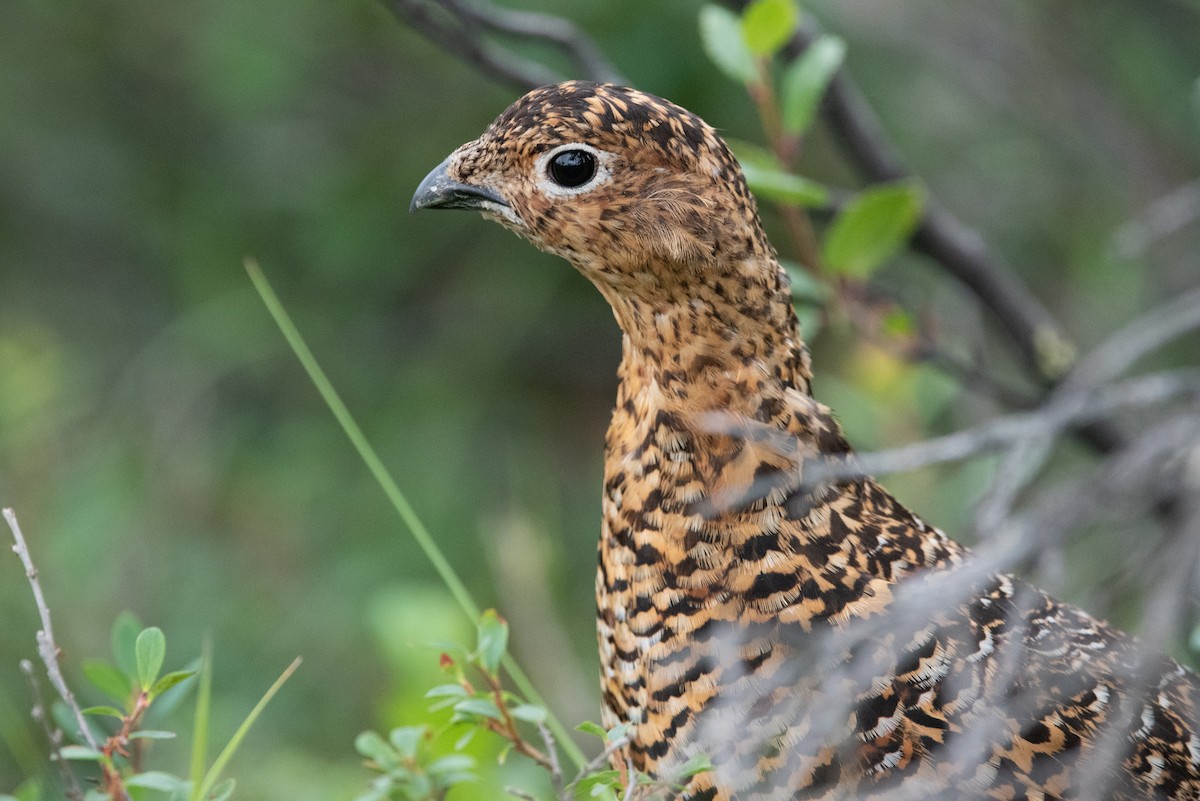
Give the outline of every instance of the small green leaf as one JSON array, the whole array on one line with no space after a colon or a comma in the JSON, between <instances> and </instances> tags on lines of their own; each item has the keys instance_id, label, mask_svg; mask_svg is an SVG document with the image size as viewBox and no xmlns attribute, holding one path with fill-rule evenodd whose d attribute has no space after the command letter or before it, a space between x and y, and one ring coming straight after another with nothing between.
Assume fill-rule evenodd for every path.
<instances>
[{"instance_id":1,"label":"small green leaf","mask_svg":"<svg viewBox=\"0 0 1200 801\"><path fill-rule=\"evenodd\" d=\"M813 181L778 170L769 169L750 163L745 163L741 166L748 185L758 196L789 204L808 207L821 207L828 203L828 191L821 185Z\"/></svg>"},{"instance_id":2,"label":"small green leaf","mask_svg":"<svg viewBox=\"0 0 1200 801\"><path fill-rule=\"evenodd\" d=\"M389 741L403 759L413 759L417 754L419 748L427 732L426 726L418 726L396 727L389 732Z\"/></svg>"},{"instance_id":3,"label":"small green leaf","mask_svg":"<svg viewBox=\"0 0 1200 801\"><path fill-rule=\"evenodd\" d=\"M178 736L174 732L162 730L147 730L135 731L129 735L129 739L150 739L159 740L172 739Z\"/></svg>"},{"instance_id":4,"label":"small green leaf","mask_svg":"<svg viewBox=\"0 0 1200 801\"><path fill-rule=\"evenodd\" d=\"M156 680L150 692L150 696L157 696L163 693L197 674L196 670L173 671Z\"/></svg>"},{"instance_id":5,"label":"small green leaf","mask_svg":"<svg viewBox=\"0 0 1200 801\"><path fill-rule=\"evenodd\" d=\"M142 630L141 624L137 617L127 611L119 614L114 624L111 635L111 644L114 658L118 668L128 676L133 677L137 675L137 666L135 652L135 643L137 638Z\"/></svg>"},{"instance_id":6,"label":"small green leaf","mask_svg":"<svg viewBox=\"0 0 1200 801\"><path fill-rule=\"evenodd\" d=\"M395 761L395 753L391 746L376 731L364 731L356 737L354 743L356 751L363 756L382 765L386 765Z\"/></svg>"},{"instance_id":7,"label":"small green leaf","mask_svg":"<svg viewBox=\"0 0 1200 801\"><path fill-rule=\"evenodd\" d=\"M478 643L477 654L481 667L490 675L495 676L499 668L500 662L507 647L508 635L508 627L506 621L498 615L494 609L488 609L481 615L478 625Z\"/></svg>"},{"instance_id":8,"label":"small green leaf","mask_svg":"<svg viewBox=\"0 0 1200 801\"><path fill-rule=\"evenodd\" d=\"M547 718L547 710L540 706L529 704L521 704L510 709L510 714L516 719L531 723L539 723L544 722Z\"/></svg>"},{"instance_id":9,"label":"small green leaf","mask_svg":"<svg viewBox=\"0 0 1200 801\"><path fill-rule=\"evenodd\" d=\"M817 306L823 306L829 299L831 292L829 287L811 272L795 262L789 260L779 259L780 264L784 269L788 277L791 287L791 294L794 301Z\"/></svg>"},{"instance_id":10,"label":"small green leaf","mask_svg":"<svg viewBox=\"0 0 1200 801\"><path fill-rule=\"evenodd\" d=\"M577 731L595 736L603 740L607 740L608 736L608 732L600 725L592 721L585 721L576 726Z\"/></svg>"},{"instance_id":11,"label":"small green leaf","mask_svg":"<svg viewBox=\"0 0 1200 801\"><path fill-rule=\"evenodd\" d=\"M760 56L772 56L789 40L799 21L799 12L793 0L755 0L743 11L741 23L743 38L748 49L754 54Z\"/></svg>"},{"instance_id":12,"label":"small green leaf","mask_svg":"<svg viewBox=\"0 0 1200 801\"><path fill-rule=\"evenodd\" d=\"M120 670L107 662L96 660L85 660L83 664L83 672L88 681L97 688L109 696L124 703L128 702L132 694L133 688L129 677Z\"/></svg>"},{"instance_id":13,"label":"small green leaf","mask_svg":"<svg viewBox=\"0 0 1200 801\"><path fill-rule=\"evenodd\" d=\"M459 684L444 684L434 687L425 693L425 698L464 697L468 694L466 688Z\"/></svg>"},{"instance_id":14,"label":"small green leaf","mask_svg":"<svg viewBox=\"0 0 1200 801\"><path fill-rule=\"evenodd\" d=\"M225 801L232 797L236 784L235 779L229 778L217 784L204 798L204 801Z\"/></svg>"},{"instance_id":15,"label":"small green leaf","mask_svg":"<svg viewBox=\"0 0 1200 801\"><path fill-rule=\"evenodd\" d=\"M710 4L701 8L699 20L702 43L709 58L726 76L735 81L747 84L756 82L758 78L757 69L753 55L747 47L742 31L741 21L736 15L722 7Z\"/></svg>"},{"instance_id":16,"label":"small green leaf","mask_svg":"<svg viewBox=\"0 0 1200 801\"><path fill-rule=\"evenodd\" d=\"M480 716L492 718L498 720L502 718L501 714L496 706L492 701L485 698L468 698L456 704L453 708L457 713L469 716Z\"/></svg>"},{"instance_id":17,"label":"small green leaf","mask_svg":"<svg viewBox=\"0 0 1200 801\"><path fill-rule=\"evenodd\" d=\"M447 773L459 771L465 771L473 769L476 763L474 758L467 755L459 754L451 754L439 758L430 763L425 770L432 774Z\"/></svg>"},{"instance_id":18,"label":"small green leaf","mask_svg":"<svg viewBox=\"0 0 1200 801\"><path fill-rule=\"evenodd\" d=\"M710 759L706 754L696 754L691 757L680 767L675 775L677 779L685 779L690 778L698 774L710 771L714 769Z\"/></svg>"},{"instance_id":19,"label":"small green leaf","mask_svg":"<svg viewBox=\"0 0 1200 801\"><path fill-rule=\"evenodd\" d=\"M166 645L163 633L158 627L151 627L143 630L136 639L135 644L136 665L139 684L144 689L149 689L154 685L165 656Z\"/></svg>"},{"instance_id":20,"label":"small green leaf","mask_svg":"<svg viewBox=\"0 0 1200 801\"><path fill-rule=\"evenodd\" d=\"M787 69L781 81L781 112L784 131L790 135L800 135L806 132L810 126L820 102L830 81L843 62L846 48L844 41L837 37L826 35L813 42Z\"/></svg>"},{"instance_id":21,"label":"small green leaf","mask_svg":"<svg viewBox=\"0 0 1200 801\"><path fill-rule=\"evenodd\" d=\"M103 758L103 754L99 751L85 746L73 745L68 745L60 748L60 753L63 759L85 761L98 761Z\"/></svg>"},{"instance_id":22,"label":"small green leaf","mask_svg":"<svg viewBox=\"0 0 1200 801\"><path fill-rule=\"evenodd\" d=\"M125 786L137 787L171 793L179 790L187 783L182 779L164 772L156 771L147 771L130 777L124 780Z\"/></svg>"},{"instance_id":23,"label":"small green leaf","mask_svg":"<svg viewBox=\"0 0 1200 801\"><path fill-rule=\"evenodd\" d=\"M475 735L480 729L477 727L469 727L461 737L454 743L454 750L459 751L463 750L473 739Z\"/></svg>"},{"instance_id":24,"label":"small green leaf","mask_svg":"<svg viewBox=\"0 0 1200 801\"><path fill-rule=\"evenodd\" d=\"M94 706L83 709L82 712L87 715L101 715L113 717L120 719L124 719L126 713L121 710L110 706Z\"/></svg>"},{"instance_id":25,"label":"small green leaf","mask_svg":"<svg viewBox=\"0 0 1200 801\"><path fill-rule=\"evenodd\" d=\"M868 189L856 196L835 220L825 241L824 258L827 267L835 273L864 280L906 243L919 223L923 205L923 191L914 182L900 182Z\"/></svg>"}]
</instances>

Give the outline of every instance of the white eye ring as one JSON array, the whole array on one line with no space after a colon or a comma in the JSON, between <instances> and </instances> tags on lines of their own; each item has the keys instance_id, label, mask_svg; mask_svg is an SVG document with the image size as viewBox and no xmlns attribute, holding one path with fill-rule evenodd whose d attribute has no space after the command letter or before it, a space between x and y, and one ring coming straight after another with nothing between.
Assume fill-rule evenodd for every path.
<instances>
[{"instance_id":1,"label":"white eye ring","mask_svg":"<svg viewBox=\"0 0 1200 801\"><path fill-rule=\"evenodd\" d=\"M583 143L568 143L556 147L539 156L535 163L535 179L538 186L544 194L554 197L568 197L578 195L591 190L608 180L612 176L608 166L614 158L613 154L600 150ZM583 151L591 155L595 161L595 172L588 180L577 186L572 187L564 186L553 179L550 174L550 162L559 154L571 150Z\"/></svg>"}]
</instances>

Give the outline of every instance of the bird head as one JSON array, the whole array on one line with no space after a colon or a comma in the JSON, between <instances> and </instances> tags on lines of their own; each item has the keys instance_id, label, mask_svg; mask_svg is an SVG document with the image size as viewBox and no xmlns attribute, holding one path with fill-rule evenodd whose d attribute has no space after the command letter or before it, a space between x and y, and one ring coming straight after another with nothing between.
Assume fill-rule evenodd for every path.
<instances>
[{"instance_id":1,"label":"bird head","mask_svg":"<svg viewBox=\"0 0 1200 801\"><path fill-rule=\"evenodd\" d=\"M654 292L701 280L697 273L714 265L773 255L759 226L756 208L735 158L714 130L697 116L670 102L637 90L613 85L574 81L535 89L511 105L477 139L458 148L422 181L409 208L474 208L546 250L566 258L604 290Z\"/></svg>"}]
</instances>

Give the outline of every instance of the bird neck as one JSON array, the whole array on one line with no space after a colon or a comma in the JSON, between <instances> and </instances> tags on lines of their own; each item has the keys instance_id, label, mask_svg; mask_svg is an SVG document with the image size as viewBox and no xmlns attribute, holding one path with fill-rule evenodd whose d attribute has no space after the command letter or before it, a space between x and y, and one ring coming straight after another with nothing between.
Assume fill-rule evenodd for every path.
<instances>
[{"instance_id":1,"label":"bird neck","mask_svg":"<svg viewBox=\"0 0 1200 801\"><path fill-rule=\"evenodd\" d=\"M623 399L652 395L670 410L687 412L726 411L766 421L773 417L775 402L789 389L808 394L811 374L808 354L799 332L787 277L773 257L763 256L696 268L683 265L665 271L659 264L634 278L625 277L620 284L596 281L608 299L624 335L620 374ZM647 285L645 276L670 276L678 280Z\"/></svg>"}]
</instances>

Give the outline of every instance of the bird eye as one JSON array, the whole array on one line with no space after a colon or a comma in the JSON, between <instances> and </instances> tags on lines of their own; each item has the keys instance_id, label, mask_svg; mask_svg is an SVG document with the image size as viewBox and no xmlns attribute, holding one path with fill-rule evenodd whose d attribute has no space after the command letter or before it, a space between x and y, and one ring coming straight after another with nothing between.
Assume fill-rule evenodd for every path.
<instances>
[{"instance_id":1,"label":"bird eye","mask_svg":"<svg viewBox=\"0 0 1200 801\"><path fill-rule=\"evenodd\" d=\"M568 188L577 188L588 182L595 175L597 167L595 156L586 150L580 149L569 149L554 155L550 161L548 170L551 178L559 185Z\"/></svg>"}]
</instances>

